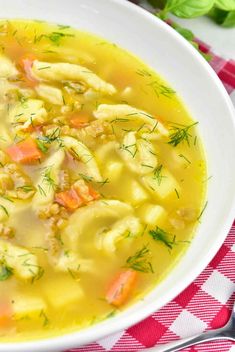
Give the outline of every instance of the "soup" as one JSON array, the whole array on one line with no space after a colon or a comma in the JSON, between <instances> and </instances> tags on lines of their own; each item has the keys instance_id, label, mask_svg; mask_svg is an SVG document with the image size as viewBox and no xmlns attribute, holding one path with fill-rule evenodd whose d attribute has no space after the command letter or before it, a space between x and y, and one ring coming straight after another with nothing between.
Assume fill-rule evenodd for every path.
<instances>
[{"instance_id":1,"label":"soup","mask_svg":"<svg viewBox=\"0 0 235 352\"><path fill-rule=\"evenodd\" d=\"M196 128L197 122L193 121L177 94L167 83L141 61L115 45L92 35L63 26L47 24L40 21L1 21L0 92L1 133L0 139L0 341L19 341L58 335L76 330L114 316L121 310L141 298L166 276L189 245L203 212L206 174L205 159Z\"/></svg>"}]
</instances>

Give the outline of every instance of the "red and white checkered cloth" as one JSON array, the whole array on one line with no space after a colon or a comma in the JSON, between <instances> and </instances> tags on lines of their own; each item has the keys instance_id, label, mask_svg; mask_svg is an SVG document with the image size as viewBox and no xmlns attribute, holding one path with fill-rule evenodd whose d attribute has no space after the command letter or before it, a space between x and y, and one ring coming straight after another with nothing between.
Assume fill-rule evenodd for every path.
<instances>
[{"instance_id":1,"label":"red and white checkered cloth","mask_svg":"<svg viewBox=\"0 0 235 352\"><path fill-rule=\"evenodd\" d=\"M133 352L142 350L146 347L151 347L157 344L165 343L208 330L223 326L227 321L230 315L233 302L235 298L235 221L224 243L217 254L208 266L201 274L191 285L172 301L148 318L127 330L119 332L113 335L83 347L71 350L66 352L90 352L94 351L111 352ZM199 40L201 50L206 53L210 53L212 57L210 63L222 81L226 89L235 103L235 61L231 60L227 61L211 52L210 48ZM235 352L235 344L227 341L217 341L199 345L182 350L185 352L206 352L210 351L217 352Z\"/></svg>"}]
</instances>

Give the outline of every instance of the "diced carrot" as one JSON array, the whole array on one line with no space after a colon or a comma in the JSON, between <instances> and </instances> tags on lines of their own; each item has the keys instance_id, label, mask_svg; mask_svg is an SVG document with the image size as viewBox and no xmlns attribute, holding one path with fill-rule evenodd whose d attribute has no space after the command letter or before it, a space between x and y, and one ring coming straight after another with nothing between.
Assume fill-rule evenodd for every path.
<instances>
[{"instance_id":1,"label":"diced carrot","mask_svg":"<svg viewBox=\"0 0 235 352\"><path fill-rule=\"evenodd\" d=\"M5 328L6 328L10 327L12 323L12 319L13 313L11 303L7 301L8 302L0 302L0 329Z\"/></svg>"},{"instance_id":2,"label":"diced carrot","mask_svg":"<svg viewBox=\"0 0 235 352\"><path fill-rule=\"evenodd\" d=\"M77 113L72 115L69 120L70 125L75 128L81 128L87 125L89 121L89 115L85 113Z\"/></svg>"},{"instance_id":3,"label":"diced carrot","mask_svg":"<svg viewBox=\"0 0 235 352\"><path fill-rule=\"evenodd\" d=\"M100 198L100 194L90 185L88 185L89 189L89 193L92 198L94 199L92 200L96 200Z\"/></svg>"},{"instance_id":4,"label":"diced carrot","mask_svg":"<svg viewBox=\"0 0 235 352\"><path fill-rule=\"evenodd\" d=\"M91 201L96 200L100 198L100 194L89 184L88 184L83 180L77 180L73 186L79 196L83 199L84 203L88 203Z\"/></svg>"},{"instance_id":5,"label":"diced carrot","mask_svg":"<svg viewBox=\"0 0 235 352\"><path fill-rule=\"evenodd\" d=\"M42 155L41 151L38 148L36 143L33 139L29 138L25 140L14 145L10 147L6 150L8 154L14 161L22 163L31 163L41 159Z\"/></svg>"},{"instance_id":6,"label":"diced carrot","mask_svg":"<svg viewBox=\"0 0 235 352\"><path fill-rule=\"evenodd\" d=\"M82 199L74 189L71 189L69 190L57 193L55 196L55 201L59 204L72 211L77 209L78 208L83 204L83 200Z\"/></svg>"},{"instance_id":7,"label":"diced carrot","mask_svg":"<svg viewBox=\"0 0 235 352\"><path fill-rule=\"evenodd\" d=\"M113 282L110 286L106 294L106 299L108 303L113 305L117 307L121 306L127 299L134 287L137 277L137 272L133 270L129 269L119 274L118 276Z\"/></svg>"},{"instance_id":8,"label":"diced carrot","mask_svg":"<svg viewBox=\"0 0 235 352\"><path fill-rule=\"evenodd\" d=\"M19 58L18 63L21 68L24 69L25 63L27 61L29 61L31 64L32 66L33 61L37 59L36 55L35 55L32 53L27 53L23 55Z\"/></svg>"},{"instance_id":9,"label":"diced carrot","mask_svg":"<svg viewBox=\"0 0 235 352\"><path fill-rule=\"evenodd\" d=\"M25 74L25 79L30 86L33 87L38 84L38 80L32 75L32 71L31 71L34 60L36 60L36 56L33 54L29 53L24 55L19 59L18 63L20 67L24 70Z\"/></svg>"}]
</instances>

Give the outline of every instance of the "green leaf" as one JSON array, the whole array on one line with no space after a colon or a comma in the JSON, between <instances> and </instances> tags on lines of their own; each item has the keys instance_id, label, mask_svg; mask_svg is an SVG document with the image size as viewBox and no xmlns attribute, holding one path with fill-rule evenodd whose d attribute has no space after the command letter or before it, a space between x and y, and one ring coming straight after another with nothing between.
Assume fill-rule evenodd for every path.
<instances>
[{"instance_id":1,"label":"green leaf","mask_svg":"<svg viewBox=\"0 0 235 352\"><path fill-rule=\"evenodd\" d=\"M164 14L170 12L179 17L186 18L194 18L208 13L213 6L215 0L168 0L166 5L163 11Z\"/></svg>"},{"instance_id":2,"label":"green leaf","mask_svg":"<svg viewBox=\"0 0 235 352\"><path fill-rule=\"evenodd\" d=\"M235 10L235 0L215 0L215 6L219 8L220 9L227 11L230 11Z\"/></svg>"},{"instance_id":3,"label":"green leaf","mask_svg":"<svg viewBox=\"0 0 235 352\"><path fill-rule=\"evenodd\" d=\"M186 40L191 41L194 39L194 34L192 33L193 32L185 28L179 27L178 27L174 29L176 30L176 31L183 36Z\"/></svg>"},{"instance_id":4,"label":"green leaf","mask_svg":"<svg viewBox=\"0 0 235 352\"><path fill-rule=\"evenodd\" d=\"M11 277L13 274L13 270L9 267L8 267L5 265L1 265L0 270L0 281L4 281Z\"/></svg>"},{"instance_id":5,"label":"green leaf","mask_svg":"<svg viewBox=\"0 0 235 352\"><path fill-rule=\"evenodd\" d=\"M235 11L232 11L228 13L225 18L222 24L223 27L234 27L235 25Z\"/></svg>"},{"instance_id":6,"label":"green leaf","mask_svg":"<svg viewBox=\"0 0 235 352\"><path fill-rule=\"evenodd\" d=\"M214 8L210 11L209 16L218 24L219 24L224 27L234 27L235 25L235 11L230 11L232 12L225 11L218 8Z\"/></svg>"}]
</instances>

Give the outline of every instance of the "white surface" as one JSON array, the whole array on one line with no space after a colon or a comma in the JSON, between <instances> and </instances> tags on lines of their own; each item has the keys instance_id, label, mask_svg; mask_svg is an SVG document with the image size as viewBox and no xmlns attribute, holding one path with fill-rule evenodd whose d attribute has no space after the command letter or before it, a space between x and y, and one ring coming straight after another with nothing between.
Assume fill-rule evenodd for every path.
<instances>
[{"instance_id":1,"label":"white surface","mask_svg":"<svg viewBox=\"0 0 235 352\"><path fill-rule=\"evenodd\" d=\"M196 334L202 333L206 328L207 324L197 317L185 309L183 309L179 316L177 318L170 327L171 332L172 331L181 338L192 336Z\"/></svg>"},{"instance_id":2,"label":"white surface","mask_svg":"<svg viewBox=\"0 0 235 352\"><path fill-rule=\"evenodd\" d=\"M205 211L201 224L194 239L187 252L175 268L162 283L141 301L115 317L82 331L57 338L33 342L0 344L0 352L34 352L63 350L96 340L121 330L141 320L167 303L193 281L213 257L225 239L234 218L235 208L235 129L234 110L231 102L222 84L213 70L193 47L171 28L147 12L123 0L69 0L65 2L61 0L48 0L42 4L41 0L24 0L24 7L21 0L0 0L1 13L2 17L24 17L56 21L63 24L67 24L99 34L127 49L140 57L160 73L175 88L191 111L193 117L199 121L199 131L203 139L208 159L209 174L214 176L209 183L208 196L208 206Z\"/></svg>"},{"instance_id":3,"label":"white surface","mask_svg":"<svg viewBox=\"0 0 235 352\"><path fill-rule=\"evenodd\" d=\"M202 17L194 19L188 20L178 18L174 17L174 20L181 25L193 31L194 34L200 39L212 47L213 51L227 59L231 58L235 60L235 28L224 28L220 26L215 23L210 19L206 17Z\"/></svg>"},{"instance_id":4,"label":"white surface","mask_svg":"<svg viewBox=\"0 0 235 352\"><path fill-rule=\"evenodd\" d=\"M228 278L216 270L213 271L213 272L203 285L201 290L203 290L210 295L220 302L221 304L225 304L231 296L233 293L235 288L235 284Z\"/></svg>"}]
</instances>

